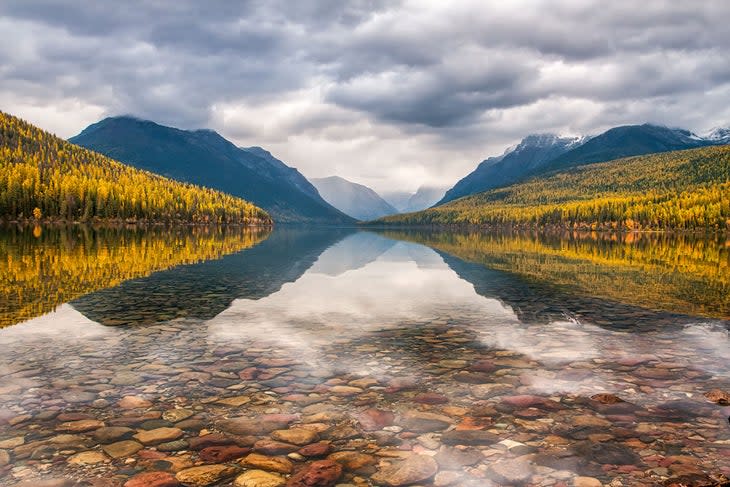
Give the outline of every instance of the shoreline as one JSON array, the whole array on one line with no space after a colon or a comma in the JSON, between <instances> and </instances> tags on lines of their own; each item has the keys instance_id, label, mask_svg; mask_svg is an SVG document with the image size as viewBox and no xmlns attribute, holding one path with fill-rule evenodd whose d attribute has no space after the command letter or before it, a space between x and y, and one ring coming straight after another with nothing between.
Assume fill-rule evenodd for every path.
<instances>
[{"instance_id":1,"label":"shoreline","mask_svg":"<svg viewBox=\"0 0 730 487\"><path fill-rule=\"evenodd\" d=\"M121 227L162 227L169 226L212 227L228 226L237 227L266 228L273 228L275 224L272 220L270 223L257 222L253 223L234 223L228 222L224 223L206 222L193 222L184 220L162 221L134 220L106 219L94 219L86 221L82 220L46 219L37 220L33 219L0 219L0 226L55 226L59 227L66 226L98 226Z\"/></svg>"},{"instance_id":2,"label":"shoreline","mask_svg":"<svg viewBox=\"0 0 730 487\"><path fill-rule=\"evenodd\" d=\"M722 229L699 228L695 229L652 229L602 228L574 227L559 225L534 225L516 224L500 225L478 224L387 224L363 223L358 226L363 229L386 230L419 230L442 231L468 231L491 232L532 232L555 233L573 233L628 234L646 234L713 235L730 236L730 228Z\"/></svg>"}]
</instances>

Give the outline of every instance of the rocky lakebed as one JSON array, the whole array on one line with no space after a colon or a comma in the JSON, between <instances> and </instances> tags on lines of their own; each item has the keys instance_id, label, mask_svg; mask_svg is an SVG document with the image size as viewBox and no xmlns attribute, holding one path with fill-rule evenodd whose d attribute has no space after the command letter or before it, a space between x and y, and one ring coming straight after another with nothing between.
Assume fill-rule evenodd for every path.
<instances>
[{"instance_id":1,"label":"rocky lakebed","mask_svg":"<svg viewBox=\"0 0 730 487\"><path fill-rule=\"evenodd\" d=\"M109 328L87 325L88 335L70 340L61 333L35 337L6 335L0 360L0 485L17 486L171 487L176 486L300 487L361 486L491 486L514 485L559 487L725 485L730 474L730 380L714 378L707 370L714 358L709 342L706 359L688 360L673 340L647 337L643 353L623 351L617 342L615 355L548 360L558 341L586 333L568 323L533 333L543 354L540 359L506 348L487 344L478 330L446 318L403 324L349 336L346 328L327 332L328 340L314 343L316 357L297 347L280 347L261 335L234 343L211 333L205 323L184 318L145 327Z\"/></svg>"}]
</instances>

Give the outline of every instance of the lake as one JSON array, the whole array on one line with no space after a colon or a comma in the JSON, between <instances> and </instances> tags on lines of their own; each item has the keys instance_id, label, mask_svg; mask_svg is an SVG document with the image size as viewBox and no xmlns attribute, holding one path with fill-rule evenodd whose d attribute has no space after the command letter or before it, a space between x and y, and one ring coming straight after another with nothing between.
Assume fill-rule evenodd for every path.
<instances>
[{"instance_id":1,"label":"lake","mask_svg":"<svg viewBox=\"0 0 730 487\"><path fill-rule=\"evenodd\" d=\"M117 228L5 227L0 238L0 485L78 485L110 486L193 485L290 486L332 485L337 474L343 485L497 486L501 485L584 486L720 485L730 474L730 397L713 390L730 392L730 243L719 237L655 234L624 235L399 231L281 227L274 230L230 228L131 229Z\"/></svg>"}]
</instances>

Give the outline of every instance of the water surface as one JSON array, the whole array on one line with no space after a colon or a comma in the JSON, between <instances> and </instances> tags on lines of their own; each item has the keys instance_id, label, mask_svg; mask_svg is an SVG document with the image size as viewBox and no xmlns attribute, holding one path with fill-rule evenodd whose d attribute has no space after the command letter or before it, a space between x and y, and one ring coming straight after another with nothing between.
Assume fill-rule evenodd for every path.
<instances>
[{"instance_id":1,"label":"water surface","mask_svg":"<svg viewBox=\"0 0 730 487\"><path fill-rule=\"evenodd\" d=\"M244 230L162 230L44 229L39 236L29 228L3 232L0 347L0 485L51 478L96 479L98 485L121 485L129 478L147 471L183 472L195 465L225 464L236 468L214 485L229 485L258 461L248 450L276 458L284 478L326 455L344 465L341 483L383 486L408 470L418 485L572 485L580 476L615 485L662 485L681 480L693 486L730 474L730 410L703 396L712 389L730 391L729 254L725 240L686 237L510 234L499 235L280 228L269 234ZM398 469L415 458L419 469Z\"/></svg>"}]
</instances>

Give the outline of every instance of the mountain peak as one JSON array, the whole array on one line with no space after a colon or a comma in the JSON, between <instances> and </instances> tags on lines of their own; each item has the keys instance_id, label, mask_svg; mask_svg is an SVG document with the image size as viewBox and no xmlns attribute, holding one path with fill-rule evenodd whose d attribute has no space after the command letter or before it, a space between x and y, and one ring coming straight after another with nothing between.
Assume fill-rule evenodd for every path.
<instances>
[{"instance_id":1,"label":"mountain peak","mask_svg":"<svg viewBox=\"0 0 730 487\"><path fill-rule=\"evenodd\" d=\"M522 141L514 147L515 152L527 148L548 148L558 146L568 147L576 145L585 141L590 136L563 136L552 133L538 133L534 134L531 134L522 139Z\"/></svg>"},{"instance_id":2,"label":"mountain peak","mask_svg":"<svg viewBox=\"0 0 730 487\"><path fill-rule=\"evenodd\" d=\"M730 144L730 127L714 127L703 137L707 140L717 143L726 144Z\"/></svg>"}]
</instances>

